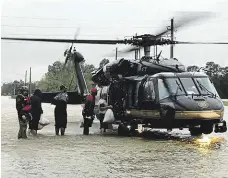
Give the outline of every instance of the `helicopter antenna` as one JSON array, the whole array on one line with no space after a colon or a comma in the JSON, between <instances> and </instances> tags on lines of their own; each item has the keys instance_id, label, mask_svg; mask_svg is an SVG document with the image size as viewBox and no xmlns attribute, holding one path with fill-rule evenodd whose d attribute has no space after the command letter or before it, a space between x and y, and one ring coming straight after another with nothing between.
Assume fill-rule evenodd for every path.
<instances>
[{"instance_id":1,"label":"helicopter antenna","mask_svg":"<svg viewBox=\"0 0 228 178\"><path fill-rule=\"evenodd\" d=\"M159 54L158 53L158 57L157 55L155 59L158 63L159 61L159 59L161 55L162 51L162 49Z\"/></svg>"}]
</instances>

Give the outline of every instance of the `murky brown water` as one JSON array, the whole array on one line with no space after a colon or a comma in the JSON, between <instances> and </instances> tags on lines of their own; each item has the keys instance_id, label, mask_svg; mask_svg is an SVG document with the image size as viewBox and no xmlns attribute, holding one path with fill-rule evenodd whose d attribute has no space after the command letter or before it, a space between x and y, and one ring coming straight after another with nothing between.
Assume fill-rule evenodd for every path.
<instances>
[{"instance_id":1,"label":"murky brown water","mask_svg":"<svg viewBox=\"0 0 228 178\"><path fill-rule=\"evenodd\" d=\"M1 118L2 124L2 128L1 132L2 136L1 144L2 148L1 158L2 164L2 177L6 178L11 177L28 177L53 178L57 177L66 178L75 177L79 178L90 177L119 177L123 178L134 177L179 177L188 178L193 177L208 178L213 177L217 178L228 177L228 133L220 134L212 134L208 137L220 138L219 143L209 146L193 144L194 138L191 138L188 131L184 130L183 131L173 130L171 138L160 132L156 134L160 139L156 139L153 137L149 139L142 138L118 137L115 132L109 132L104 135L99 134L99 127L98 123L93 124L91 135L87 136L82 136L82 129L79 128L79 122L81 119L81 106L68 106L68 127L66 131L66 136L63 137L54 135L54 119L53 115L54 107L49 104L43 104L44 113L47 118L51 120L51 124L41 130L37 138L31 136L26 140L17 140L18 124L15 108L15 101L6 97L1 97L2 107L2 114ZM228 119L228 107L225 114Z\"/></svg>"}]
</instances>

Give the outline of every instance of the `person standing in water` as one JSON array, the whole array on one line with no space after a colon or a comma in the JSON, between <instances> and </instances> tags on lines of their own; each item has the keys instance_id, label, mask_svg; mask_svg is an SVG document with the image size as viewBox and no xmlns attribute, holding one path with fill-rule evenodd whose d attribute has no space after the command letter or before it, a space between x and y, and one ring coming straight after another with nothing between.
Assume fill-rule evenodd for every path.
<instances>
[{"instance_id":1,"label":"person standing in water","mask_svg":"<svg viewBox=\"0 0 228 178\"><path fill-rule=\"evenodd\" d=\"M104 133L108 127L108 124L104 123L103 122L105 114L108 109L112 109L112 106L110 105L108 105L107 100L107 93L102 93L101 98L98 102L98 108L99 114L98 114L99 116L100 124L100 128L101 130L103 127L104 131L103 129Z\"/></svg>"},{"instance_id":2,"label":"person standing in water","mask_svg":"<svg viewBox=\"0 0 228 178\"><path fill-rule=\"evenodd\" d=\"M27 134L26 133L28 121L30 121L31 118L29 119L30 106L30 101L28 95L28 88L25 86L24 86L20 88L17 96L16 97L16 107L18 115L19 125L18 139L25 139L27 138Z\"/></svg>"},{"instance_id":3,"label":"person standing in water","mask_svg":"<svg viewBox=\"0 0 228 178\"><path fill-rule=\"evenodd\" d=\"M95 116L94 110L95 104L95 98L97 94L97 90L95 87L91 89L91 93L87 96L84 107L82 111L83 121L84 119L83 124L84 128L83 133L84 135L88 135L89 133L89 127L91 127Z\"/></svg>"},{"instance_id":4,"label":"person standing in water","mask_svg":"<svg viewBox=\"0 0 228 178\"><path fill-rule=\"evenodd\" d=\"M67 106L68 98L67 89L63 84L62 86L61 84L60 89L61 92L55 96L53 101L52 104L54 104L56 106L54 111L55 119L55 131L56 135L59 135L59 131L61 128L61 135L63 135L65 134L65 130L67 126Z\"/></svg>"},{"instance_id":5,"label":"person standing in water","mask_svg":"<svg viewBox=\"0 0 228 178\"><path fill-rule=\"evenodd\" d=\"M43 114L42 105L41 107L41 102L42 92L38 89L37 88L34 92L33 96L31 98L31 113L32 117L31 126L31 132L33 135L37 135L38 126L40 118L41 118L41 114Z\"/></svg>"}]
</instances>

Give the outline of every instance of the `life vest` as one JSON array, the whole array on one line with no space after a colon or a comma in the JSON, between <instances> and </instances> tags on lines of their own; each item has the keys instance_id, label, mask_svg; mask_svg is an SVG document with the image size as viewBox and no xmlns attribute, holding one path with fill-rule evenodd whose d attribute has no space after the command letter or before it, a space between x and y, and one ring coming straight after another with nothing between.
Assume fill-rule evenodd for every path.
<instances>
[{"instance_id":1,"label":"life vest","mask_svg":"<svg viewBox=\"0 0 228 178\"><path fill-rule=\"evenodd\" d=\"M23 111L28 112L32 111L31 110L31 98L29 97L25 97L25 104L23 108Z\"/></svg>"},{"instance_id":2,"label":"life vest","mask_svg":"<svg viewBox=\"0 0 228 178\"><path fill-rule=\"evenodd\" d=\"M95 97L90 94L87 96L87 98L85 104L84 110L84 114L87 116L91 116L94 115L95 100Z\"/></svg>"}]
</instances>

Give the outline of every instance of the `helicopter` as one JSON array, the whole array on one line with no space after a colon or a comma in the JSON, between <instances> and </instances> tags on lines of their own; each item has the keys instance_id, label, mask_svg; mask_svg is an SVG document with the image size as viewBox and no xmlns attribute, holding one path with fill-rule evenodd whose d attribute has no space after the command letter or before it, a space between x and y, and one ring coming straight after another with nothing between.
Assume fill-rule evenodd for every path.
<instances>
[{"instance_id":1,"label":"helicopter","mask_svg":"<svg viewBox=\"0 0 228 178\"><path fill-rule=\"evenodd\" d=\"M120 40L92 40L70 39L55 39L33 38L22 38L2 37L3 40L15 40L45 42L72 43L71 48L65 52L66 59L65 65L69 59L73 61L80 92L69 92L70 104L79 104L83 103L88 93L87 87L81 67L81 63L84 59L83 55L75 50L72 52L73 43L102 44L112 45L121 44L128 44L133 45L126 52L134 51L138 53L140 49L144 48L144 57L137 59L120 59L107 64L103 67L94 72L92 78L93 82L97 84L98 92L97 99L99 99L102 93L106 93L108 97L107 100L108 104L113 106L113 110L115 121L109 124L118 124L118 135L126 136L127 135L134 135L138 132L142 132L148 128L157 128L171 130L175 128L182 129L187 127L192 135L210 134L213 130L216 132L227 132L226 122L223 118L224 110L224 106L212 82L206 74L198 72L187 72L183 64L173 57L173 46L180 44L228 44L224 42L195 42L177 41L173 40L173 35L174 27L173 20L171 20L171 28L162 31L156 35L147 34L141 35L136 35L131 38ZM156 48L163 45L171 45L171 54L170 59L160 60L161 52L153 57L151 57L150 52L151 45ZM43 102L50 102L56 93L43 93ZM162 36L171 30L171 40ZM184 26L187 21L182 21L182 23L175 25L178 27Z\"/></svg>"}]
</instances>

